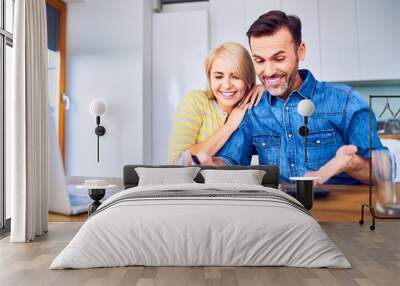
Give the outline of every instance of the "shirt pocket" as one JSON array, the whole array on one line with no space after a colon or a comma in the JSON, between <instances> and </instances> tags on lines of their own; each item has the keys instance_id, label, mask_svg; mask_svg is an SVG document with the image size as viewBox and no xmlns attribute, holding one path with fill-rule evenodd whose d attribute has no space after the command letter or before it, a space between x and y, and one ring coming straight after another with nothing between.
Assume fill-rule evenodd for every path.
<instances>
[{"instance_id":1,"label":"shirt pocket","mask_svg":"<svg viewBox=\"0 0 400 286\"><path fill-rule=\"evenodd\" d=\"M259 159L260 164L264 164L279 165L280 161L280 155L281 139L279 135L271 135L268 134L264 135L257 135L253 137L253 143L258 153Z\"/></svg>"},{"instance_id":2,"label":"shirt pocket","mask_svg":"<svg viewBox=\"0 0 400 286\"><path fill-rule=\"evenodd\" d=\"M307 156L306 167L310 170L317 170L323 165L334 157L337 149L334 130L321 130L319 131L311 131L307 138ZM303 145L304 143L304 136L303 138Z\"/></svg>"}]
</instances>

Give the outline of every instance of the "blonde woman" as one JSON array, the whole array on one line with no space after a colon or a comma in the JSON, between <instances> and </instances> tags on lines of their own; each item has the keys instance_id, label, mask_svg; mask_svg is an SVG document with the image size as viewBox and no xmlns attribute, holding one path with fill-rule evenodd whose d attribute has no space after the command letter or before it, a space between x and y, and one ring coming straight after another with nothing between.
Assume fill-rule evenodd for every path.
<instances>
[{"instance_id":1,"label":"blonde woman","mask_svg":"<svg viewBox=\"0 0 400 286\"><path fill-rule=\"evenodd\" d=\"M245 48L237 43L224 43L211 51L205 62L205 70L208 86L206 91L198 90L189 92L182 100L177 109L170 138L168 156L169 164L181 164L188 165L192 164L192 160L197 164L205 162L219 151L239 126L247 110L258 103L261 98L264 88L260 86L255 86L255 72L251 57Z\"/></svg>"}]
</instances>

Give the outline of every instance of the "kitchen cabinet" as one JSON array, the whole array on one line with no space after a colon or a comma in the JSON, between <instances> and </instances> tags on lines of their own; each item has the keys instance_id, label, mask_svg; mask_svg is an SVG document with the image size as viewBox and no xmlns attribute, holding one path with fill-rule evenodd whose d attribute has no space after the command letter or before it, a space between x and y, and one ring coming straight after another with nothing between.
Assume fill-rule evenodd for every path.
<instances>
[{"instance_id":1,"label":"kitchen cabinet","mask_svg":"<svg viewBox=\"0 0 400 286\"><path fill-rule=\"evenodd\" d=\"M245 0L237 0L233 1L229 0L210 0L209 5L209 12L210 16L209 18L211 30L210 29L211 45L210 49L225 42L237 42L248 48L246 33L247 31L247 27L245 23Z\"/></svg>"},{"instance_id":2,"label":"kitchen cabinet","mask_svg":"<svg viewBox=\"0 0 400 286\"><path fill-rule=\"evenodd\" d=\"M357 33L356 3L355 0L337 0L333 1L319 1L319 17L321 53L321 80L332 81L354 81L359 79L360 70L359 55L359 49Z\"/></svg>"},{"instance_id":3,"label":"kitchen cabinet","mask_svg":"<svg viewBox=\"0 0 400 286\"><path fill-rule=\"evenodd\" d=\"M339 81L400 80L400 34L399 30L400 24L400 0L337 0L333 1L319 0L239 0L235 1L225 0L210 0L209 8L210 12L211 42L213 46L224 41L237 41L248 47L246 33L251 24L262 14L275 9L280 9L289 14L294 14L299 16L302 22L303 39L306 45L306 56L305 61L301 63L300 67L310 69L319 80L332 81Z\"/></svg>"},{"instance_id":4,"label":"kitchen cabinet","mask_svg":"<svg viewBox=\"0 0 400 286\"><path fill-rule=\"evenodd\" d=\"M254 21L260 16L265 13L272 10L280 10L281 8L281 0L245 0L245 16L246 32Z\"/></svg>"},{"instance_id":5,"label":"kitchen cabinet","mask_svg":"<svg viewBox=\"0 0 400 286\"><path fill-rule=\"evenodd\" d=\"M293 14L299 17L302 23L302 38L305 44L306 48L306 53L304 61L300 63L300 68L305 68L310 70L317 79L321 79L321 69L320 46L320 36L319 38L320 31L318 13L318 0L304 0L300 1L296 0L281 0L281 8L285 13L289 14Z\"/></svg>"},{"instance_id":6,"label":"kitchen cabinet","mask_svg":"<svg viewBox=\"0 0 400 286\"><path fill-rule=\"evenodd\" d=\"M207 11L184 11L180 12L158 13L153 14L152 35L152 104L151 108L152 112L152 130L153 138L152 155L154 164L165 164L167 161L168 142L175 112L181 98L191 90L202 89L206 86L206 80L204 74L204 61L208 52L208 16Z\"/></svg>"},{"instance_id":7,"label":"kitchen cabinet","mask_svg":"<svg viewBox=\"0 0 400 286\"><path fill-rule=\"evenodd\" d=\"M359 80L400 80L400 19L399 15L400 11L400 1L396 0L357 0L357 21L359 44L360 72Z\"/></svg>"}]
</instances>

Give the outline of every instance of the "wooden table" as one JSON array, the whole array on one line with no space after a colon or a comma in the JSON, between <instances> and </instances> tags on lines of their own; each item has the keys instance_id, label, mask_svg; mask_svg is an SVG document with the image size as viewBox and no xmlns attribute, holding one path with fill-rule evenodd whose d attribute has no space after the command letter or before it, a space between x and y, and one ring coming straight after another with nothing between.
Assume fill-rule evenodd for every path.
<instances>
[{"instance_id":1,"label":"wooden table","mask_svg":"<svg viewBox=\"0 0 400 286\"><path fill-rule=\"evenodd\" d=\"M358 222L360 219L360 213L361 205L368 202L368 191L369 187L365 185L361 186L359 185L355 186L343 185L323 185L318 188L329 190L331 191L327 197L315 199L314 201L314 205L311 211L312 214L317 221L322 221L329 222L327 221L344 222ZM296 184L288 184L286 185L281 185L279 189L283 190L287 188L295 188ZM367 221L370 219L369 212L365 211L365 218Z\"/></svg>"},{"instance_id":2,"label":"wooden table","mask_svg":"<svg viewBox=\"0 0 400 286\"><path fill-rule=\"evenodd\" d=\"M311 212L318 222L358 222L360 218L360 209L362 204L368 202L368 186L326 185L319 187L322 188L331 190L331 192L326 198L315 199L313 208ZM54 214L49 214L49 221L85 221L87 218L87 214L83 214L75 216L69 216ZM296 185L288 184L286 185L280 185L280 189L283 190L287 188L294 188ZM366 209L365 214L365 219L367 224L369 224L370 218L369 212Z\"/></svg>"}]
</instances>

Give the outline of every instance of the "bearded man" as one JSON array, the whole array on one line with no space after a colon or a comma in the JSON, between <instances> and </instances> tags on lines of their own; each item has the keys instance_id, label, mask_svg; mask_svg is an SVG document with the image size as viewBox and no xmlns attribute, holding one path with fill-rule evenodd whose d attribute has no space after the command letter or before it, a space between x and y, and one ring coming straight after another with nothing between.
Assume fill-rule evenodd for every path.
<instances>
[{"instance_id":1,"label":"bearded man","mask_svg":"<svg viewBox=\"0 0 400 286\"><path fill-rule=\"evenodd\" d=\"M280 182L285 183L290 182L289 178L296 176L316 176L321 179L316 183L341 184L352 184L369 183L369 108L367 102L354 90L350 86L317 81L309 70L298 70L299 62L305 59L306 47L301 38L301 22L298 17L279 11L271 11L259 17L252 25L247 33L256 73L266 89L259 104L248 111L240 126L211 163L222 164L249 165L253 154L258 154L260 165L280 165ZM299 129L303 124L303 118L297 111L298 103L304 99L310 99L315 105L314 113L308 118L307 160L305 160L304 136L299 133ZM376 132L376 121L374 116L373 120L372 149L384 149Z\"/></svg>"}]
</instances>

